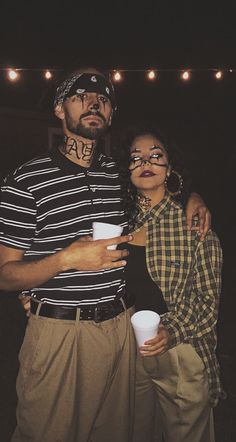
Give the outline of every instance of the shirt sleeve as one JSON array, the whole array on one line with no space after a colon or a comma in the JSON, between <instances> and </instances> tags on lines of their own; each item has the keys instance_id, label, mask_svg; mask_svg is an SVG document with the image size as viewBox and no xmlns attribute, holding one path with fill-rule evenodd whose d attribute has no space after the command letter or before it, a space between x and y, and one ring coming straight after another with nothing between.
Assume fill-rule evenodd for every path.
<instances>
[{"instance_id":1,"label":"shirt sleeve","mask_svg":"<svg viewBox=\"0 0 236 442\"><path fill-rule=\"evenodd\" d=\"M211 333L215 327L218 317L219 300L221 289L222 251L219 240L213 232L209 232L204 242L199 241L196 252L193 273L193 281L191 293L184 293L174 312L168 312L162 316L162 322L168 330L171 336L171 348L183 342L188 342L189 338L200 338Z\"/></svg>"},{"instance_id":2,"label":"shirt sleeve","mask_svg":"<svg viewBox=\"0 0 236 442\"><path fill-rule=\"evenodd\" d=\"M1 188L0 215L0 244L9 247L25 250L30 248L35 233L36 225L36 204L33 195L18 182L13 178L15 177L11 175L5 179Z\"/></svg>"}]
</instances>

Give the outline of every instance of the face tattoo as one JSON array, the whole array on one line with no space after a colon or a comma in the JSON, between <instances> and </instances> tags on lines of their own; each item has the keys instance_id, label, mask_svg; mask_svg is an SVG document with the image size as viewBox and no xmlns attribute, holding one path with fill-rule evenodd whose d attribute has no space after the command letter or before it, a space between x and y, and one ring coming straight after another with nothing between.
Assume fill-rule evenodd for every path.
<instances>
[{"instance_id":1,"label":"face tattoo","mask_svg":"<svg viewBox=\"0 0 236 442\"><path fill-rule=\"evenodd\" d=\"M100 95L99 99L105 108L108 99L109 100L114 111L117 107L116 105L114 89L111 82L101 75L90 73L79 73L68 78L58 87L55 98L54 106L61 106L66 99L72 97L79 98L83 105L86 93L92 92ZM76 124L71 118L65 108L65 117L68 129L76 135L79 135L92 141L97 139L107 131L107 123L104 115L100 112L98 103L94 103L94 109L85 112L80 116L80 120ZM94 148L93 142L89 143L85 143L75 138L66 136L64 140L64 144L61 149L63 154L71 154L75 153L77 159L90 163ZM81 119L91 115L97 115L104 123L104 127L86 127L81 123Z\"/></svg>"}]
</instances>

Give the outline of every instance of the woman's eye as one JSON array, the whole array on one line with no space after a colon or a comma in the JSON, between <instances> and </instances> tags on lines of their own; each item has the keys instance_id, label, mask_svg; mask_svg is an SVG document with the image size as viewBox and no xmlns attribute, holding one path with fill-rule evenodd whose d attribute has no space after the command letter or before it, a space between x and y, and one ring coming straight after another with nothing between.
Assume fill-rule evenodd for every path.
<instances>
[{"instance_id":1,"label":"woman's eye","mask_svg":"<svg viewBox=\"0 0 236 442\"><path fill-rule=\"evenodd\" d=\"M131 158L131 162L135 163L136 162L142 160L142 157L138 156L133 157Z\"/></svg>"},{"instance_id":2,"label":"woman's eye","mask_svg":"<svg viewBox=\"0 0 236 442\"><path fill-rule=\"evenodd\" d=\"M150 158L159 159L163 157L163 154L159 153L154 153L156 154L152 154L150 157Z\"/></svg>"}]
</instances>

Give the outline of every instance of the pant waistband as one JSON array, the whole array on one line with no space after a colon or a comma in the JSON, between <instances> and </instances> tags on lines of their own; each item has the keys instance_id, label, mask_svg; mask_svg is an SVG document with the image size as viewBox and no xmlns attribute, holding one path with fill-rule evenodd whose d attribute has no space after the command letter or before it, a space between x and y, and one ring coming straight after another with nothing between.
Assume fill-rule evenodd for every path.
<instances>
[{"instance_id":1,"label":"pant waistband","mask_svg":"<svg viewBox=\"0 0 236 442\"><path fill-rule=\"evenodd\" d=\"M95 305L89 305L77 307L67 307L48 304L40 303L40 307L37 313L39 303L31 299L31 313L36 314L36 313L40 316L57 319L75 320L77 316L78 308L80 311L80 320L91 320L95 322L102 322L113 318L117 316L124 311L134 305L134 297L130 296L111 301L106 302Z\"/></svg>"}]
</instances>

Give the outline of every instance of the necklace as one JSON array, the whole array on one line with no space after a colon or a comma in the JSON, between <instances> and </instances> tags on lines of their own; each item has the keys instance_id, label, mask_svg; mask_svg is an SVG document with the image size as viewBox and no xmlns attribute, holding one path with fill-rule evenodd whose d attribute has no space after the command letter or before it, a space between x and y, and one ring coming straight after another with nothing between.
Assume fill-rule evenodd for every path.
<instances>
[{"instance_id":1,"label":"necklace","mask_svg":"<svg viewBox=\"0 0 236 442\"><path fill-rule=\"evenodd\" d=\"M151 208L151 198L148 197L139 193L137 195L137 205L139 209L143 212L146 212L150 210Z\"/></svg>"}]
</instances>

